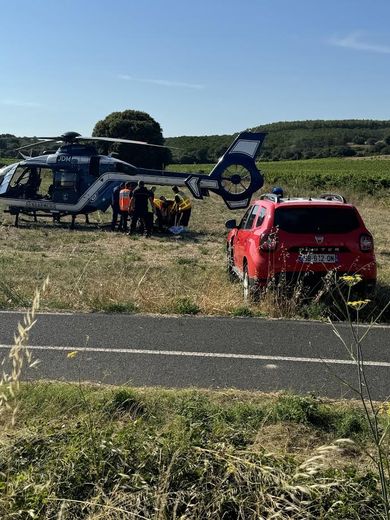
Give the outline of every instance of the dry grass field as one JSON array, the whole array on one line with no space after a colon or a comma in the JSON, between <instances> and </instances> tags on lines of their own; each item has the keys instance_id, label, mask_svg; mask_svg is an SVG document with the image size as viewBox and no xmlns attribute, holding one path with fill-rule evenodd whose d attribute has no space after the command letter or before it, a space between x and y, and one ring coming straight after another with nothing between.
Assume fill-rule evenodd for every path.
<instances>
[{"instance_id":1,"label":"dry grass field","mask_svg":"<svg viewBox=\"0 0 390 520\"><path fill-rule=\"evenodd\" d=\"M109 232L110 213L92 215L92 225L86 226L81 216L76 230L71 231L65 218L61 225L53 225L50 220L41 219L37 224L26 218L17 229L8 215L0 215L0 309L24 308L30 304L34 289L49 275L51 282L42 304L44 309L51 310L164 313L192 313L245 315L256 314L293 317L299 316L318 317L321 311L316 308L303 311L299 305L286 299L270 297L251 307L244 306L240 284L230 284L225 271L225 221L230 218L240 218L243 212L230 212L218 197L213 196L203 201L194 201L190 231L184 236L155 235L150 239ZM379 271L379 292L377 301L372 306L372 315L389 300L390 276L390 203L388 198L377 199L349 193L349 199L356 203L375 239Z\"/></svg>"}]
</instances>

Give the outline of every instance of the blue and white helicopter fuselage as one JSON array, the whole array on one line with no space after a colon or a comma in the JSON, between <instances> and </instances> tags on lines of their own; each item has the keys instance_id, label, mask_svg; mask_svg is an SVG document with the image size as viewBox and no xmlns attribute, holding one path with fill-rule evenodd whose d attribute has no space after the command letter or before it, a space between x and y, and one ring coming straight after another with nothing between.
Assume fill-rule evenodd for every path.
<instances>
[{"instance_id":1,"label":"blue and white helicopter fuselage","mask_svg":"<svg viewBox=\"0 0 390 520\"><path fill-rule=\"evenodd\" d=\"M263 186L263 177L254 162L266 134L260 133L242 132L235 140L213 169L209 175L200 173L194 174L140 168L109 155L99 155L94 145L77 142L67 142L55 152L34 157L24 157L24 160L0 169L0 202L7 206L10 213L16 215L20 213L52 215L56 217L68 215L88 214L97 210L106 211L111 203L113 189L119 184L129 181L134 182L141 180L150 185L176 186L186 186L195 198L202 198L210 191L220 195L230 209L244 208L248 206L253 193Z\"/></svg>"}]
</instances>

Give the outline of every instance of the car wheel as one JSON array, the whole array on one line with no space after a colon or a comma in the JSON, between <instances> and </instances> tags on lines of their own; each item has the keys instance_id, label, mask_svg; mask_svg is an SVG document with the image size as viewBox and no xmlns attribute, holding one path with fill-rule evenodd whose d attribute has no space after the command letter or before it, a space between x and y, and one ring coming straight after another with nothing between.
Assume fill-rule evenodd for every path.
<instances>
[{"instance_id":1,"label":"car wheel","mask_svg":"<svg viewBox=\"0 0 390 520\"><path fill-rule=\"evenodd\" d=\"M259 289L255 283L250 279L247 266L244 264L243 275L243 294L245 303L257 302L259 299Z\"/></svg>"},{"instance_id":2,"label":"car wheel","mask_svg":"<svg viewBox=\"0 0 390 520\"><path fill-rule=\"evenodd\" d=\"M227 247L227 256L226 254L227 270L228 276L230 280L232 282L237 280L237 278L234 268L233 249L231 243L229 243Z\"/></svg>"},{"instance_id":3,"label":"car wheel","mask_svg":"<svg viewBox=\"0 0 390 520\"><path fill-rule=\"evenodd\" d=\"M247 303L249 303L251 299L250 296L250 281L246 265L244 268L243 277L243 293L244 301Z\"/></svg>"}]
</instances>

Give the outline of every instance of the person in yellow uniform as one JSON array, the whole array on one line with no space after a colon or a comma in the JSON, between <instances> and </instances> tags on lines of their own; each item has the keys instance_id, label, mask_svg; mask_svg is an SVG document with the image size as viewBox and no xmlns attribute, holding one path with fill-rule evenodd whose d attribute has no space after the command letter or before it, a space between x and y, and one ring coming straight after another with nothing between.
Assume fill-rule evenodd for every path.
<instances>
[{"instance_id":1,"label":"person in yellow uniform","mask_svg":"<svg viewBox=\"0 0 390 520\"><path fill-rule=\"evenodd\" d=\"M174 216L171 209L175 206L175 201L168 199L164 196L160 196L159 198L154 197L153 203L156 216L157 226L159 232L163 232L174 223Z\"/></svg>"},{"instance_id":2,"label":"person in yellow uniform","mask_svg":"<svg viewBox=\"0 0 390 520\"><path fill-rule=\"evenodd\" d=\"M176 226L182 226L185 230L188 226L191 214L191 207L192 209L191 199L182 191L176 186L172 186L172 190L174 194L176 209L178 217L176 220Z\"/></svg>"}]
</instances>

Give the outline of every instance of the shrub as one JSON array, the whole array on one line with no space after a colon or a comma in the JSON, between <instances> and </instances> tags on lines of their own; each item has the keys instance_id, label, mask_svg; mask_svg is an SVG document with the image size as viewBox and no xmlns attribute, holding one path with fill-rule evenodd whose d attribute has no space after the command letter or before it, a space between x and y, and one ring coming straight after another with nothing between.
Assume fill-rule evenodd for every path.
<instances>
[{"instance_id":1,"label":"shrub","mask_svg":"<svg viewBox=\"0 0 390 520\"><path fill-rule=\"evenodd\" d=\"M138 397L136 392L132 389L123 389L123 388L114 392L111 402L108 403L107 408L110 412L114 412L123 413L127 412L133 415L140 415L145 413L146 409L144 404Z\"/></svg>"},{"instance_id":2,"label":"shrub","mask_svg":"<svg viewBox=\"0 0 390 520\"><path fill-rule=\"evenodd\" d=\"M239 306L241 307L237 307L232 310L232 316L239 317L253 317L254 315L253 311L248 307L244 306Z\"/></svg>"},{"instance_id":3,"label":"shrub","mask_svg":"<svg viewBox=\"0 0 390 520\"><path fill-rule=\"evenodd\" d=\"M174 304L174 312L175 312L179 314L187 314L194 315L199 314L200 310L199 306L190 299L188 298L179 298Z\"/></svg>"},{"instance_id":4,"label":"shrub","mask_svg":"<svg viewBox=\"0 0 390 520\"><path fill-rule=\"evenodd\" d=\"M327 429L329 428L329 412L324 405L321 404L319 400L311 396L301 396L286 394L280 397L275 404L271 414L278 420L289 421L306 424L310 424L317 427L321 427Z\"/></svg>"}]
</instances>

